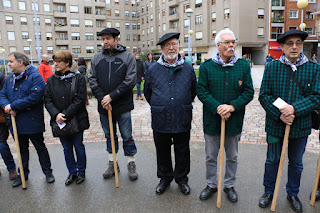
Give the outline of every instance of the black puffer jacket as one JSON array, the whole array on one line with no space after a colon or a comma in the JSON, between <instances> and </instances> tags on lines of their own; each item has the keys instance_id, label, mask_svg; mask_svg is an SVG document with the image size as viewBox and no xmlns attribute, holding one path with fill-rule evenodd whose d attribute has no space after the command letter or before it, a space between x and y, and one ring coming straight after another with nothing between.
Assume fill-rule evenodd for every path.
<instances>
[{"instance_id":1,"label":"black puffer jacket","mask_svg":"<svg viewBox=\"0 0 320 213\"><path fill-rule=\"evenodd\" d=\"M142 76L144 79L145 75L144 66L142 61L140 60L136 60L136 64L137 76L137 83L141 83L142 81Z\"/></svg>"},{"instance_id":2,"label":"black puffer jacket","mask_svg":"<svg viewBox=\"0 0 320 213\"><path fill-rule=\"evenodd\" d=\"M75 77L76 79L75 92L71 105L70 103L72 78L67 78L62 80L56 76L60 74L58 71L57 73L48 79L46 88L45 93L45 106L51 117L51 121L55 120L59 112L65 114L67 120L69 120L76 116L79 123L79 127L81 131L89 128L89 121L88 114L86 108L86 99L87 95L86 82L84 76L77 71ZM66 75L71 72L68 71L64 74Z\"/></svg>"}]
</instances>

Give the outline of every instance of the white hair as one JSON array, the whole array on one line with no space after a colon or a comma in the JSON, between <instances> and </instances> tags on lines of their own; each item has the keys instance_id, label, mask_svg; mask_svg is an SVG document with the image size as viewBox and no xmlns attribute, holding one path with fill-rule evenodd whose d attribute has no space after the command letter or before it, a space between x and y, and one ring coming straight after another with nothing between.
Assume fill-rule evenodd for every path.
<instances>
[{"instance_id":1,"label":"white hair","mask_svg":"<svg viewBox=\"0 0 320 213\"><path fill-rule=\"evenodd\" d=\"M225 29L223 30L222 30L216 35L215 42L216 46L218 46L218 43L221 42L221 36L227 34L232 35L234 38L235 40L236 38L234 34L231 30Z\"/></svg>"}]
</instances>

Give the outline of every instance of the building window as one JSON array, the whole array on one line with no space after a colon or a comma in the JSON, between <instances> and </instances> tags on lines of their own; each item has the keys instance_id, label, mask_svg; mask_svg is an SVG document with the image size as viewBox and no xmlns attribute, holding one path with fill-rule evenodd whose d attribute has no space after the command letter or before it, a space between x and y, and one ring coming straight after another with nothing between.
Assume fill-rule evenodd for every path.
<instances>
[{"instance_id":1,"label":"building window","mask_svg":"<svg viewBox=\"0 0 320 213\"><path fill-rule=\"evenodd\" d=\"M25 40L29 39L29 33L27 32L22 32L22 39Z\"/></svg>"},{"instance_id":2,"label":"building window","mask_svg":"<svg viewBox=\"0 0 320 213\"><path fill-rule=\"evenodd\" d=\"M119 10L115 10L115 16L118 17L120 16L120 14Z\"/></svg>"},{"instance_id":3,"label":"building window","mask_svg":"<svg viewBox=\"0 0 320 213\"><path fill-rule=\"evenodd\" d=\"M132 37L134 42L135 41L137 40L137 35L135 34L134 33Z\"/></svg>"},{"instance_id":4,"label":"building window","mask_svg":"<svg viewBox=\"0 0 320 213\"><path fill-rule=\"evenodd\" d=\"M66 12L65 6L63 5L58 5L57 10L59 12ZM79 7L75 6L70 6L70 12L72 12L72 8L76 7L77 8Z\"/></svg>"},{"instance_id":5,"label":"building window","mask_svg":"<svg viewBox=\"0 0 320 213\"><path fill-rule=\"evenodd\" d=\"M101 46L103 45L97 45L97 52L102 52L103 47Z\"/></svg>"},{"instance_id":6,"label":"building window","mask_svg":"<svg viewBox=\"0 0 320 213\"><path fill-rule=\"evenodd\" d=\"M281 27L272 27L271 30L271 39L277 39L283 32L283 28Z\"/></svg>"},{"instance_id":7,"label":"building window","mask_svg":"<svg viewBox=\"0 0 320 213\"><path fill-rule=\"evenodd\" d=\"M62 40L69 40L67 38L67 34L65 33L60 33L59 35L59 39Z\"/></svg>"},{"instance_id":8,"label":"building window","mask_svg":"<svg viewBox=\"0 0 320 213\"><path fill-rule=\"evenodd\" d=\"M125 5L128 5L129 4L129 0L125 0Z\"/></svg>"},{"instance_id":9,"label":"building window","mask_svg":"<svg viewBox=\"0 0 320 213\"><path fill-rule=\"evenodd\" d=\"M195 24L197 24L195 25L202 24L202 15L197 15L195 18Z\"/></svg>"},{"instance_id":10,"label":"building window","mask_svg":"<svg viewBox=\"0 0 320 213\"><path fill-rule=\"evenodd\" d=\"M29 55L30 53L30 47L29 46L25 46L24 49L24 53Z\"/></svg>"},{"instance_id":11,"label":"building window","mask_svg":"<svg viewBox=\"0 0 320 213\"><path fill-rule=\"evenodd\" d=\"M35 34L35 38L36 40L38 36L39 40L41 40L41 33L39 31L38 35L36 32Z\"/></svg>"},{"instance_id":12,"label":"building window","mask_svg":"<svg viewBox=\"0 0 320 213\"><path fill-rule=\"evenodd\" d=\"M258 9L258 19L264 19L264 9Z\"/></svg>"},{"instance_id":13,"label":"building window","mask_svg":"<svg viewBox=\"0 0 320 213\"><path fill-rule=\"evenodd\" d=\"M3 0L3 4L4 8L11 8L11 1L9 0Z\"/></svg>"},{"instance_id":14,"label":"building window","mask_svg":"<svg viewBox=\"0 0 320 213\"><path fill-rule=\"evenodd\" d=\"M92 8L90 7L84 7L84 13L87 14L92 14Z\"/></svg>"},{"instance_id":15,"label":"building window","mask_svg":"<svg viewBox=\"0 0 320 213\"><path fill-rule=\"evenodd\" d=\"M51 5L47 4L42 5L44 6L44 11L46 12L50 12L50 6Z\"/></svg>"},{"instance_id":16,"label":"building window","mask_svg":"<svg viewBox=\"0 0 320 213\"><path fill-rule=\"evenodd\" d=\"M71 28L72 27L79 27L79 20L77 19L70 19Z\"/></svg>"},{"instance_id":17,"label":"building window","mask_svg":"<svg viewBox=\"0 0 320 213\"><path fill-rule=\"evenodd\" d=\"M55 25L60 26L67 26L66 21L65 19L58 19L57 21L57 25L55 22Z\"/></svg>"},{"instance_id":18,"label":"building window","mask_svg":"<svg viewBox=\"0 0 320 213\"><path fill-rule=\"evenodd\" d=\"M112 23L108 21L106 26L108 27L106 28L111 28L112 27Z\"/></svg>"},{"instance_id":19,"label":"building window","mask_svg":"<svg viewBox=\"0 0 320 213\"><path fill-rule=\"evenodd\" d=\"M316 0L309 0L309 3L316 3Z\"/></svg>"},{"instance_id":20,"label":"building window","mask_svg":"<svg viewBox=\"0 0 320 213\"><path fill-rule=\"evenodd\" d=\"M185 35L184 38L184 42L187 43L188 41L188 37L189 39L188 35Z\"/></svg>"},{"instance_id":21,"label":"building window","mask_svg":"<svg viewBox=\"0 0 320 213\"><path fill-rule=\"evenodd\" d=\"M6 24L13 24L13 17L11 16L5 16L6 22Z\"/></svg>"},{"instance_id":22,"label":"building window","mask_svg":"<svg viewBox=\"0 0 320 213\"><path fill-rule=\"evenodd\" d=\"M284 23L284 11L273 11L272 14L272 23Z\"/></svg>"},{"instance_id":23,"label":"building window","mask_svg":"<svg viewBox=\"0 0 320 213\"><path fill-rule=\"evenodd\" d=\"M72 53L77 54L81 53L81 49L80 46L72 46Z\"/></svg>"},{"instance_id":24,"label":"building window","mask_svg":"<svg viewBox=\"0 0 320 213\"><path fill-rule=\"evenodd\" d=\"M125 29L129 30L130 28L130 24L129 23L125 23Z\"/></svg>"},{"instance_id":25,"label":"building window","mask_svg":"<svg viewBox=\"0 0 320 213\"><path fill-rule=\"evenodd\" d=\"M132 18L135 18L136 16L136 12L133 11L132 14Z\"/></svg>"},{"instance_id":26,"label":"building window","mask_svg":"<svg viewBox=\"0 0 320 213\"><path fill-rule=\"evenodd\" d=\"M195 8L198 8L202 6L202 0L196 0Z\"/></svg>"},{"instance_id":27,"label":"building window","mask_svg":"<svg viewBox=\"0 0 320 213\"><path fill-rule=\"evenodd\" d=\"M120 30L120 23L118 22L115 23L115 28L119 30Z\"/></svg>"},{"instance_id":28,"label":"building window","mask_svg":"<svg viewBox=\"0 0 320 213\"><path fill-rule=\"evenodd\" d=\"M144 18L141 19L142 24L144 24Z\"/></svg>"},{"instance_id":29,"label":"building window","mask_svg":"<svg viewBox=\"0 0 320 213\"><path fill-rule=\"evenodd\" d=\"M71 39L74 40L80 40L80 33L71 33Z\"/></svg>"},{"instance_id":30,"label":"building window","mask_svg":"<svg viewBox=\"0 0 320 213\"><path fill-rule=\"evenodd\" d=\"M53 54L53 47L49 46L47 48L47 54Z\"/></svg>"},{"instance_id":31,"label":"building window","mask_svg":"<svg viewBox=\"0 0 320 213\"><path fill-rule=\"evenodd\" d=\"M133 23L132 25L132 29L136 29L137 27L136 28L137 25Z\"/></svg>"},{"instance_id":32,"label":"building window","mask_svg":"<svg viewBox=\"0 0 320 213\"><path fill-rule=\"evenodd\" d=\"M213 30L212 33L211 39L215 39L216 35L216 30Z\"/></svg>"},{"instance_id":33,"label":"building window","mask_svg":"<svg viewBox=\"0 0 320 213\"><path fill-rule=\"evenodd\" d=\"M46 40L52 40L52 33L46 33Z\"/></svg>"},{"instance_id":34,"label":"building window","mask_svg":"<svg viewBox=\"0 0 320 213\"><path fill-rule=\"evenodd\" d=\"M306 14L305 19L309 20L313 20L314 18L314 16L310 13L313 13L313 11L306 11Z\"/></svg>"},{"instance_id":35,"label":"building window","mask_svg":"<svg viewBox=\"0 0 320 213\"><path fill-rule=\"evenodd\" d=\"M138 51L137 47L133 47L133 53L137 53Z\"/></svg>"},{"instance_id":36,"label":"building window","mask_svg":"<svg viewBox=\"0 0 320 213\"><path fill-rule=\"evenodd\" d=\"M109 9L106 10L106 15L109 16L111 16L111 10Z\"/></svg>"},{"instance_id":37,"label":"building window","mask_svg":"<svg viewBox=\"0 0 320 213\"><path fill-rule=\"evenodd\" d=\"M202 40L202 32L196 32L196 40Z\"/></svg>"},{"instance_id":38,"label":"building window","mask_svg":"<svg viewBox=\"0 0 320 213\"><path fill-rule=\"evenodd\" d=\"M96 26L97 28L101 28L101 21L96 21Z\"/></svg>"},{"instance_id":39,"label":"building window","mask_svg":"<svg viewBox=\"0 0 320 213\"><path fill-rule=\"evenodd\" d=\"M138 37L138 41L141 41L141 35L139 34L136 36Z\"/></svg>"},{"instance_id":40,"label":"building window","mask_svg":"<svg viewBox=\"0 0 320 213\"><path fill-rule=\"evenodd\" d=\"M97 36L97 40L100 40L98 41L102 40L102 36Z\"/></svg>"},{"instance_id":41,"label":"building window","mask_svg":"<svg viewBox=\"0 0 320 213\"><path fill-rule=\"evenodd\" d=\"M306 27L305 30L306 33L307 31L308 35L314 35L313 30L313 28L311 27Z\"/></svg>"},{"instance_id":42,"label":"building window","mask_svg":"<svg viewBox=\"0 0 320 213\"><path fill-rule=\"evenodd\" d=\"M212 4L213 6L216 2L216 0L212 0Z\"/></svg>"},{"instance_id":43,"label":"building window","mask_svg":"<svg viewBox=\"0 0 320 213\"><path fill-rule=\"evenodd\" d=\"M297 30L297 27L290 27L287 29L292 30Z\"/></svg>"},{"instance_id":44,"label":"building window","mask_svg":"<svg viewBox=\"0 0 320 213\"><path fill-rule=\"evenodd\" d=\"M41 46L39 47L40 53L41 55L42 53L42 47ZM36 52L38 55L38 48L36 48Z\"/></svg>"},{"instance_id":45,"label":"building window","mask_svg":"<svg viewBox=\"0 0 320 213\"><path fill-rule=\"evenodd\" d=\"M144 7L142 5L141 9L141 13L144 13Z\"/></svg>"},{"instance_id":46,"label":"building window","mask_svg":"<svg viewBox=\"0 0 320 213\"><path fill-rule=\"evenodd\" d=\"M93 21L91 20L85 20L85 27L93 27Z\"/></svg>"},{"instance_id":47,"label":"building window","mask_svg":"<svg viewBox=\"0 0 320 213\"><path fill-rule=\"evenodd\" d=\"M21 25L27 25L27 17L20 17Z\"/></svg>"},{"instance_id":48,"label":"building window","mask_svg":"<svg viewBox=\"0 0 320 213\"><path fill-rule=\"evenodd\" d=\"M125 17L129 17L129 11L125 11Z\"/></svg>"},{"instance_id":49,"label":"building window","mask_svg":"<svg viewBox=\"0 0 320 213\"><path fill-rule=\"evenodd\" d=\"M130 41L130 34L126 34L126 40L129 41Z\"/></svg>"},{"instance_id":50,"label":"building window","mask_svg":"<svg viewBox=\"0 0 320 213\"><path fill-rule=\"evenodd\" d=\"M101 8L95 8L95 14L97 15L101 15Z\"/></svg>"},{"instance_id":51,"label":"building window","mask_svg":"<svg viewBox=\"0 0 320 213\"><path fill-rule=\"evenodd\" d=\"M292 19L297 19L298 17L298 10L290 10L289 13L289 18Z\"/></svg>"},{"instance_id":52,"label":"building window","mask_svg":"<svg viewBox=\"0 0 320 213\"><path fill-rule=\"evenodd\" d=\"M140 29L140 23L137 24L137 29Z\"/></svg>"},{"instance_id":53,"label":"building window","mask_svg":"<svg viewBox=\"0 0 320 213\"><path fill-rule=\"evenodd\" d=\"M264 36L264 28L262 27L258 27L258 31L257 32L258 38L263 38Z\"/></svg>"},{"instance_id":54,"label":"building window","mask_svg":"<svg viewBox=\"0 0 320 213\"><path fill-rule=\"evenodd\" d=\"M93 33L85 33L85 36L86 40L94 40L94 38Z\"/></svg>"},{"instance_id":55,"label":"building window","mask_svg":"<svg viewBox=\"0 0 320 213\"><path fill-rule=\"evenodd\" d=\"M216 12L212 13L212 22L216 22L216 13L214 13Z\"/></svg>"},{"instance_id":56,"label":"building window","mask_svg":"<svg viewBox=\"0 0 320 213\"><path fill-rule=\"evenodd\" d=\"M272 0L272 6L284 6L285 2L286 1L280 0Z\"/></svg>"},{"instance_id":57,"label":"building window","mask_svg":"<svg viewBox=\"0 0 320 213\"><path fill-rule=\"evenodd\" d=\"M37 19L37 24L40 25L40 22L38 16ZM35 25L35 18L33 18L33 22Z\"/></svg>"},{"instance_id":58,"label":"building window","mask_svg":"<svg viewBox=\"0 0 320 213\"><path fill-rule=\"evenodd\" d=\"M110 0L106 0L106 4L110 4Z\"/></svg>"},{"instance_id":59,"label":"building window","mask_svg":"<svg viewBox=\"0 0 320 213\"><path fill-rule=\"evenodd\" d=\"M150 20L153 20L153 14L150 14Z\"/></svg>"},{"instance_id":60,"label":"building window","mask_svg":"<svg viewBox=\"0 0 320 213\"><path fill-rule=\"evenodd\" d=\"M115 4L119 4L119 0L114 0Z\"/></svg>"},{"instance_id":61,"label":"building window","mask_svg":"<svg viewBox=\"0 0 320 213\"><path fill-rule=\"evenodd\" d=\"M184 11L185 13L186 9L190 8L190 4L184 4Z\"/></svg>"},{"instance_id":62,"label":"building window","mask_svg":"<svg viewBox=\"0 0 320 213\"><path fill-rule=\"evenodd\" d=\"M229 9L225 9L224 12L224 19L229 19L230 15L230 10Z\"/></svg>"},{"instance_id":63,"label":"building window","mask_svg":"<svg viewBox=\"0 0 320 213\"><path fill-rule=\"evenodd\" d=\"M32 10L34 10L39 11L38 4L39 3L34 3L36 4L32 3Z\"/></svg>"},{"instance_id":64,"label":"building window","mask_svg":"<svg viewBox=\"0 0 320 213\"><path fill-rule=\"evenodd\" d=\"M9 47L9 51L10 53L13 52L17 51L16 47Z\"/></svg>"},{"instance_id":65,"label":"building window","mask_svg":"<svg viewBox=\"0 0 320 213\"><path fill-rule=\"evenodd\" d=\"M19 10L26 10L26 7L25 2L19 2Z\"/></svg>"},{"instance_id":66,"label":"building window","mask_svg":"<svg viewBox=\"0 0 320 213\"><path fill-rule=\"evenodd\" d=\"M94 53L94 46L87 46L86 49L86 53Z\"/></svg>"},{"instance_id":67,"label":"building window","mask_svg":"<svg viewBox=\"0 0 320 213\"><path fill-rule=\"evenodd\" d=\"M163 25L162 29L164 33L166 30L166 24L163 24Z\"/></svg>"},{"instance_id":68,"label":"building window","mask_svg":"<svg viewBox=\"0 0 320 213\"><path fill-rule=\"evenodd\" d=\"M68 46L60 46L60 50L68 50Z\"/></svg>"},{"instance_id":69,"label":"building window","mask_svg":"<svg viewBox=\"0 0 320 213\"><path fill-rule=\"evenodd\" d=\"M47 26L51 26L51 19L49 18L50 19L45 19L45 25Z\"/></svg>"}]
</instances>

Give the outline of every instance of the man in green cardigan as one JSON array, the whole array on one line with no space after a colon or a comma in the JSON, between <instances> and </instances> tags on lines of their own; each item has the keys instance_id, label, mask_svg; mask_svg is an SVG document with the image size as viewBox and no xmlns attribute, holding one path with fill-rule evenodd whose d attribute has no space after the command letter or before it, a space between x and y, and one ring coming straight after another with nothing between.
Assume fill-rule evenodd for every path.
<instances>
[{"instance_id":1,"label":"man in green cardigan","mask_svg":"<svg viewBox=\"0 0 320 213\"><path fill-rule=\"evenodd\" d=\"M311 116L312 111L320 105L320 66L316 63L310 60L302 53L303 45L303 41L308 37L308 33L298 30L289 30L278 37L277 40L284 52L279 60L273 61L266 65L263 79L260 91L259 100L266 112L266 124L265 129L267 133L268 151L265 165L264 182L265 192L258 203L261 208L265 208L269 206L272 200L274 191L277 174L285 129L286 125L290 125L290 130L288 148L288 157L289 161L288 170L288 181L286 185L287 197L292 209L297 212L302 212L302 205L298 197L301 176L303 168L302 160L307 142L308 136L311 132L312 121ZM284 101L282 105L278 106L274 103L279 97Z\"/></svg>"},{"instance_id":2,"label":"man in green cardigan","mask_svg":"<svg viewBox=\"0 0 320 213\"><path fill-rule=\"evenodd\" d=\"M233 32L229 30L222 30L217 35L215 41L219 51L213 58L207 60L201 64L199 78L197 88L197 94L201 102L203 102L203 125L205 140L206 162L206 175L207 187L200 193L200 200L208 200L217 190L217 161L220 145L221 118L226 120L226 133L225 140L226 162L226 170L224 180L224 190L229 200L234 203L238 201L238 196L234 188L234 183L236 179L238 148L238 143L242 130L245 107L253 98L254 93L250 71L250 64L245 60L239 59L235 53L236 42L235 37Z\"/></svg>"}]
</instances>

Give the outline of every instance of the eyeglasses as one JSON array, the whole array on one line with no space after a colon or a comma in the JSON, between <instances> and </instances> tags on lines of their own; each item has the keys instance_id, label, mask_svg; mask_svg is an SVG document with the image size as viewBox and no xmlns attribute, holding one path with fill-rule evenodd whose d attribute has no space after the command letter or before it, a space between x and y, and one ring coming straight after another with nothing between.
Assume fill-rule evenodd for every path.
<instances>
[{"instance_id":1,"label":"eyeglasses","mask_svg":"<svg viewBox=\"0 0 320 213\"><path fill-rule=\"evenodd\" d=\"M174 43L176 42L172 43L166 43L164 46L167 48L171 46L173 47L177 47L178 45L178 43Z\"/></svg>"},{"instance_id":2,"label":"eyeglasses","mask_svg":"<svg viewBox=\"0 0 320 213\"><path fill-rule=\"evenodd\" d=\"M231 43L233 45L237 44L236 43L236 40L230 40L232 41L228 40L226 40L222 42L218 42L226 45L229 45Z\"/></svg>"},{"instance_id":3,"label":"eyeglasses","mask_svg":"<svg viewBox=\"0 0 320 213\"><path fill-rule=\"evenodd\" d=\"M291 41L288 42L284 44L288 45L287 46L291 47L295 44L297 45L295 46L299 46L303 45L303 42L302 41L298 41L295 43Z\"/></svg>"}]
</instances>

